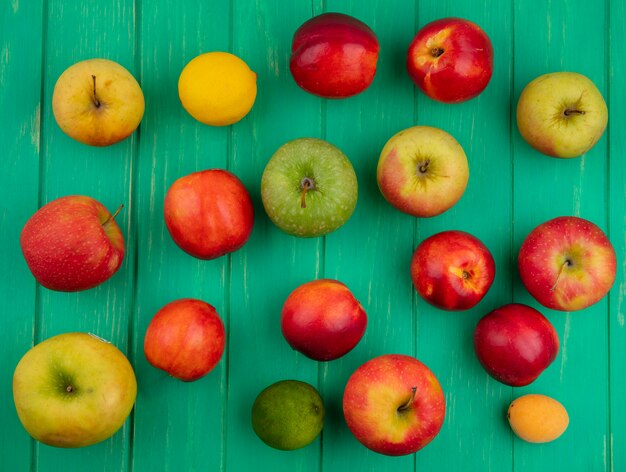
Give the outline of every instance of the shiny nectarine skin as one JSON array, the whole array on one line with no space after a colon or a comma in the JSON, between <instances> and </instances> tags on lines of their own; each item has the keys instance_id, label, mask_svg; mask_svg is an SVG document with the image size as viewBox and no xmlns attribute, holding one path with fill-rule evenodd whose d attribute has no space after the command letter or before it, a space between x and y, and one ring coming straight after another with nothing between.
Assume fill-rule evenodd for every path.
<instances>
[{"instance_id":1,"label":"shiny nectarine skin","mask_svg":"<svg viewBox=\"0 0 626 472\"><path fill-rule=\"evenodd\" d=\"M364 334L367 326L367 316L364 309L345 284L335 280L323 279L306 283L295 289L288 297L283 307L281 317L281 330L289 345L313 360L326 361L335 359L344 355L354 348Z\"/></svg>"},{"instance_id":2,"label":"shiny nectarine skin","mask_svg":"<svg viewBox=\"0 0 626 472\"><path fill-rule=\"evenodd\" d=\"M166 225L174 242L188 254L201 259L213 259L240 249L247 241L252 231L254 222L254 209L249 193L241 181L233 173L220 169L211 169L189 174L176 180L169 189L166 195L164 205L164 216Z\"/></svg>"},{"instance_id":3,"label":"shiny nectarine skin","mask_svg":"<svg viewBox=\"0 0 626 472\"><path fill-rule=\"evenodd\" d=\"M558 335L548 319L535 309L522 304L508 304L497 309L484 316L478 323L474 332L474 347L476 355L480 363L491 376L502 383L512 386L523 386L532 383L554 360L558 353L560 345Z\"/></svg>"},{"instance_id":4,"label":"shiny nectarine skin","mask_svg":"<svg viewBox=\"0 0 626 472\"><path fill-rule=\"evenodd\" d=\"M421 242L415 250L411 263L411 276L414 286L421 297L431 304L439 308L447 310L466 310L476 305L486 294L493 282L495 275L495 262L489 250L479 239L468 233L460 231L446 231L435 234Z\"/></svg>"},{"instance_id":5,"label":"shiny nectarine skin","mask_svg":"<svg viewBox=\"0 0 626 472\"><path fill-rule=\"evenodd\" d=\"M193 299L180 299L169 303L163 307L154 315L147 328L144 340L144 351L146 358L151 365L166 372L174 377L187 382L197 380L211 371L221 359L225 348L225 329L222 321L214 307L204 301Z\"/></svg>"},{"instance_id":6,"label":"shiny nectarine skin","mask_svg":"<svg viewBox=\"0 0 626 472\"><path fill-rule=\"evenodd\" d=\"M431 22L419 30L410 45L407 57L407 69L412 80L426 95L435 100L447 103L455 103L468 100L480 94L486 87L491 79L493 68L493 50L490 39L479 26L467 20L456 18L444 18Z\"/></svg>"},{"instance_id":7,"label":"shiny nectarine skin","mask_svg":"<svg viewBox=\"0 0 626 472\"><path fill-rule=\"evenodd\" d=\"M340 13L324 13L308 20L298 28L293 37L290 69L296 83L307 92L326 98L344 98L360 93L370 86L375 76L379 49L379 44L375 33L365 24L356 18Z\"/></svg>"}]
</instances>

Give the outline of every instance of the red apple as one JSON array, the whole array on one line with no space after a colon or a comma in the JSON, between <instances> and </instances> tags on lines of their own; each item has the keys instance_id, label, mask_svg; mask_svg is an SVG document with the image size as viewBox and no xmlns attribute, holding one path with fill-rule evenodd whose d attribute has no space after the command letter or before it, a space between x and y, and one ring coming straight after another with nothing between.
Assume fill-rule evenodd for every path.
<instances>
[{"instance_id":1,"label":"red apple","mask_svg":"<svg viewBox=\"0 0 626 472\"><path fill-rule=\"evenodd\" d=\"M567 216L553 219L538 226L526 237L519 251L518 266L522 282L532 296L541 304L552 309L564 311L574 311L583 309L596 303L608 293L614 282L616 275L616 256L612 244L601 229L589 221L577 217Z\"/></svg>"},{"instance_id":2,"label":"red apple","mask_svg":"<svg viewBox=\"0 0 626 472\"><path fill-rule=\"evenodd\" d=\"M557 333L549 320L536 310L523 304L509 304L501 307L484 316L478 323L474 332L474 349L479 362L492 377L505 384L512 386L524 386L533 382L556 358L559 348L559 341Z\"/></svg>"},{"instance_id":3,"label":"red apple","mask_svg":"<svg viewBox=\"0 0 626 472\"><path fill-rule=\"evenodd\" d=\"M307 21L298 28L293 36L290 69L296 83L307 92L326 98L344 98L360 93L370 86L375 76L379 49L379 44L375 33L364 23L350 16L339 13L324 13Z\"/></svg>"},{"instance_id":4,"label":"red apple","mask_svg":"<svg viewBox=\"0 0 626 472\"><path fill-rule=\"evenodd\" d=\"M468 100L480 94L486 87L491 79L493 67L493 49L490 39L479 26L468 20L457 18L443 18L425 25L416 35L410 45L407 57L407 69L412 80L426 95L435 100L446 103L456 103Z\"/></svg>"},{"instance_id":5,"label":"red apple","mask_svg":"<svg viewBox=\"0 0 626 472\"><path fill-rule=\"evenodd\" d=\"M42 207L26 222L21 233L20 242L24 257L29 268L37 281L45 287L53 290L70 292L84 290L97 286L111 277L119 268L123 260L125 250L123 236L114 218L105 207L93 198L85 196L65 196L52 201Z\"/></svg>"},{"instance_id":6,"label":"red apple","mask_svg":"<svg viewBox=\"0 0 626 472\"><path fill-rule=\"evenodd\" d=\"M413 255L411 263L411 277L416 290L424 300L437 307L442 309L455 311L468 309L476 305L485 295L491 286L495 276L495 264L492 256L487 247L477 238L470 234L460 231L444 231L431 236L418 245Z\"/></svg>"},{"instance_id":7,"label":"red apple","mask_svg":"<svg viewBox=\"0 0 626 472\"><path fill-rule=\"evenodd\" d=\"M195 381L209 373L216 365L223 355L225 344L225 331L223 323L214 307L203 301L194 299L179 299L164 306L157 312L149 324L144 339L144 352L148 362L156 368L161 369L174 377L184 381Z\"/></svg>"},{"instance_id":8,"label":"red apple","mask_svg":"<svg viewBox=\"0 0 626 472\"><path fill-rule=\"evenodd\" d=\"M441 429L445 415L445 398L438 380L428 367L418 360L410 356L389 354L377 357L360 366L349 378L343 395L343 410L347 425L357 439L368 448L378 453L395 456L414 453L432 441Z\"/></svg>"},{"instance_id":9,"label":"red apple","mask_svg":"<svg viewBox=\"0 0 626 472\"><path fill-rule=\"evenodd\" d=\"M240 180L233 174L225 170L212 169L192 173L176 180L166 194L164 206L165 223L174 242L188 254L201 259L213 259L240 249L247 241L254 225L254 211L250 195Z\"/></svg>"},{"instance_id":10,"label":"red apple","mask_svg":"<svg viewBox=\"0 0 626 472\"><path fill-rule=\"evenodd\" d=\"M282 309L281 322L282 333L291 347L312 359L320 361L328 361L341 357L353 349L363 336L367 325L367 315L360 303L356 299L345 284L335 280L323 279L306 283L295 289L288 297Z\"/></svg>"}]
</instances>

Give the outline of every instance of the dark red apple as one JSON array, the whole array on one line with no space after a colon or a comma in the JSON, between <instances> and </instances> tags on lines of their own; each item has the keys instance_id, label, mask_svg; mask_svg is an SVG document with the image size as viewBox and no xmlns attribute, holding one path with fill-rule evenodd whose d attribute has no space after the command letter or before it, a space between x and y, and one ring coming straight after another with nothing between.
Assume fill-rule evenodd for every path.
<instances>
[{"instance_id":1,"label":"dark red apple","mask_svg":"<svg viewBox=\"0 0 626 472\"><path fill-rule=\"evenodd\" d=\"M493 50L491 42L486 33L475 23L461 18L444 18L429 23L419 30L410 45L407 57L407 70L414 83L430 98L446 103L454 103L466 101L480 94L486 87L491 79L493 68Z\"/></svg>"},{"instance_id":2,"label":"dark red apple","mask_svg":"<svg viewBox=\"0 0 626 472\"><path fill-rule=\"evenodd\" d=\"M340 13L325 13L309 19L297 29L293 37L290 69L296 83L307 92L326 98L344 98L360 93L370 86L375 76L379 49L379 44L375 33L365 24L356 18Z\"/></svg>"},{"instance_id":3,"label":"dark red apple","mask_svg":"<svg viewBox=\"0 0 626 472\"><path fill-rule=\"evenodd\" d=\"M616 275L616 257L614 248L605 234L598 226L584 219L571 216L565 216L552 219L538 226L526 237L519 251L518 262L519 271L522 282L532 296L541 304L552 309L564 311L574 311L583 309L596 303L608 293L614 282Z\"/></svg>"},{"instance_id":4,"label":"dark red apple","mask_svg":"<svg viewBox=\"0 0 626 472\"><path fill-rule=\"evenodd\" d=\"M474 349L479 362L492 377L505 384L512 386L524 386L533 382L555 359L559 350L559 341L558 336L553 326L548 319L535 309L523 304L508 304L497 309L484 316L478 323L474 332Z\"/></svg>"},{"instance_id":5,"label":"dark red apple","mask_svg":"<svg viewBox=\"0 0 626 472\"><path fill-rule=\"evenodd\" d=\"M329 361L344 355L354 348L363 336L367 325L367 315L363 308L345 284L335 280L327 279L322 279L303 284L294 290L288 297L282 309L281 322L282 333L290 346L310 358L320 361Z\"/></svg>"},{"instance_id":6,"label":"dark red apple","mask_svg":"<svg viewBox=\"0 0 626 472\"><path fill-rule=\"evenodd\" d=\"M225 331L223 323L214 307L203 301L194 299L179 299L164 306L157 312L149 324L144 339L144 353L149 363L156 368L163 370L172 376L184 381L195 381L207 374L213 369L222 357L225 346Z\"/></svg>"},{"instance_id":7,"label":"dark red apple","mask_svg":"<svg viewBox=\"0 0 626 472\"><path fill-rule=\"evenodd\" d=\"M424 240L415 250L411 263L411 275L415 288L422 298L431 304L439 308L452 311L465 310L475 306L485 295L491 286L495 276L495 265L493 257L487 247L477 238L466 232L450 230L438 233Z\"/></svg>"},{"instance_id":8,"label":"dark red apple","mask_svg":"<svg viewBox=\"0 0 626 472\"><path fill-rule=\"evenodd\" d=\"M117 213L113 215L99 202L88 196L65 196L52 201L40 208L26 223L21 232L20 243L25 260L34 277L40 284L49 289L68 292L85 290L97 286L111 277L120 267L124 257L125 249L123 236L114 218Z\"/></svg>"},{"instance_id":9,"label":"dark red apple","mask_svg":"<svg viewBox=\"0 0 626 472\"><path fill-rule=\"evenodd\" d=\"M202 259L213 259L241 248L247 241L253 228L254 220L253 205L249 194L241 181L233 174L225 170L211 169L190 174L180 178L173 183L166 195L164 205L165 222L172 238L179 247L192 256Z\"/></svg>"}]
</instances>

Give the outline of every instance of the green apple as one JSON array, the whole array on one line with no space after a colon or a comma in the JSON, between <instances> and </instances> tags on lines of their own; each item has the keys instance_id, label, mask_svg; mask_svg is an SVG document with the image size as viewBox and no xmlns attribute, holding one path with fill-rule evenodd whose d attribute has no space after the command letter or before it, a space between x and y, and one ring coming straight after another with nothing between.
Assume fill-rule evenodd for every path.
<instances>
[{"instance_id":1,"label":"green apple","mask_svg":"<svg viewBox=\"0 0 626 472\"><path fill-rule=\"evenodd\" d=\"M599 90L589 78L578 73L570 72L557 72L543 75L530 82L521 93L517 107L517 124L521 135L532 147L544 154L555 157L568 158L580 156L592 148L604 133L608 120L607 106Z\"/></svg>"},{"instance_id":2,"label":"green apple","mask_svg":"<svg viewBox=\"0 0 626 472\"><path fill-rule=\"evenodd\" d=\"M13 394L18 416L23 426L32 437L48 445L67 448L88 446L110 438L123 424L134 406L137 390L137 385L133 368L123 353L110 343L94 335L85 333L65 333L50 338L36 345L23 356L15 370L13 380Z\"/></svg>"},{"instance_id":3,"label":"green apple","mask_svg":"<svg viewBox=\"0 0 626 472\"><path fill-rule=\"evenodd\" d=\"M353 167L348 159L337 147L323 140L314 138L300 138L286 143L277 150L268 163L262 176L261 187L262 202L269 217L279 228L292 235L303 237L316 237L332 232L344 224L352 214L356 206L358 191L357 179Z\"/></svg>"}]
</instances>

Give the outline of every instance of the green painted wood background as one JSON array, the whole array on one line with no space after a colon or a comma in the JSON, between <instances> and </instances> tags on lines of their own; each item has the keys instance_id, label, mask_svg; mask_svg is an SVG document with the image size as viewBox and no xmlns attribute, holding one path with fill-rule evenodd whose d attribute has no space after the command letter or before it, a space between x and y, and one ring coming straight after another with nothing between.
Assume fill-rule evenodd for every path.
<instances>
[{"instance_id":1,"label":"green painted wood background","mask_svg":"<svg viewBox=\"0 0 626 472\"><path fill-rule=\"evenodd\" d=\"M624 326L625 292L626 2L573 0L491 2L450 0L294 0L170 1L160 0L0 0L0 260L0 471L239 471L243 470L338 471L434 470L453 471L626 471L626 332ZM140 384L136 407L123 428L112 439L82 450L55 449L32 441L18 421L12 400L11 379L17 361L33 344L57 333L88 330L113 341L132 361ZM392 459L366 450L349 433L341 413L341 392L350 373L368 358L388 352L413 354L430 366L443 384L448 410L442 431L432 444L416 454ZM88 194L113 209L123 202L127 206L119 219L127 242L127 256L120 271L107 283L83 293L55 293L37 285L23 262L18 236L26 219L44 203L67 194ZM269 157L284 141L303 136L322 137L343 149L355 167L361 190L356 212L344 227L322 239L298 239L282 233L266 218L259 196L260 176ZM618 254L618 277L610 295L593 307L572 314L541 309L520 284L515 256L526 234L539 223L559 215L577 215L595 222L608 233ZM415 124L438 126L454 135L468 154L471 178L465 195L452 210L432 219L416 219L400 213L385 202L376 187L375 170L380 151L391 134ZM255 202L256 225L244 249L215 261L199 261L185 254L172 243L162 218L163 195L175 179L192 171L216 167L230 169L244 181ZM66 137L54 122L50 99L56 78L73 62L94 57L114 59L132 71L143 87L147 110L138 132L124 142L105 149L89 148ZM539 74L568 69L588 75L598 86L609 104L609 129L597 146L581 158L560 161L537 154L521 139L515 124L515 104L524 85ZM295 86L288 69L291 35L303 21L326 10L353 14L376 30L382 48L374 85L361 95L343 101L328 101L309 95ZM461 16L479 23L492 39L495 51L494 77L482 96L457 106L433 102L415 89L404 68L406 49L416 31L429 21L447 16ZM280 335L279 318L283 301L295 286L320 276L343 280L363 303L370 319L364 340L344 359L318 364L292 351ZM489 246L497 263L497 279L485 299L469 312L447 313L428 306L413 292L408 269L413 248L425 237L448 228L473 232ZM513 301L531 304L547 315L559 332L562 348L556 361L531 386L513 389L490 379L474 358L471 337L476 321L491 309ZM149 366L142 352L143 335L152 316L163 304L180 297L197 297L215 305L226 323L228 348L217 369L196 383L182 383ZM242 57L258 75L258 98L246 119L228 128L211 128L195 122L180 106L176 86L179 73L190 58L210 50L230 51ZM257 393L272 382L292 377L317 385L329 411L322 438L304 449L283 453L266 447L252 432L249 411ZM565 404L572 422L558 442L542 445L526 444L513 436L504 417L509 401L529 392L549 394Z\"/></svg>"}]
</instances>

